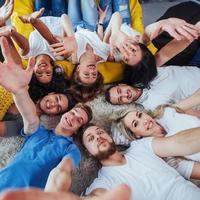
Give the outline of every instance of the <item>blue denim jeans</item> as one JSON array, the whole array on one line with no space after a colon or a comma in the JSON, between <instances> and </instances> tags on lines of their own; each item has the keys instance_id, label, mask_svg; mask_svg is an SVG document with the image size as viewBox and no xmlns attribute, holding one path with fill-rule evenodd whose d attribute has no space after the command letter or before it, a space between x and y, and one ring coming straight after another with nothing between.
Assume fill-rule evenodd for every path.
<instances>
[{"instance_id":1,"label":"blue denim jeans","mask_svg":"<svg viewBox=\"0 0 200 200\"><path fill-rule=\"evenodd\" d=\"M120 12L120 13L122 17L123 23L131 24L131 17L129 4L129 0L100 0L100 6L103 10L108 6L107 16L106 17L104 21L104 28L106 28L107 27L113 13L117 11Z\"/></svg>"},{"instance_id":2,"label":"blue denim jeans","mask_svg":"<svg viewBox=\"0 0 200 200\"><path fill-rule=\"evenodd\" d=\"M52 15L55 16L60 17L62 14L67 13L67 0L51 0L52 11Z\"/></svg>"},{"instance_id":3,"label":"blue denim jeans","mask_svg":"<svg viewBox=\"0 0 200 200\"><path fill-rule=\"evenodd\" d=\"M4 3L4 0L0 0L0 5L1 7Z\"/></svg>"},{"instance_id":4,"label":"blue denim jeans","mask_svg":"<svg viewBox=\"0 0 200 200\"><path fill-rule=\"evenodd\" d=\"M98 15L97 11L96 2L95 0L68 0L68 14L71 20L75 30L76 31L77 26L79 26L83 28L86 28L90 30L95 31L97 26L98 20Z\"/></svg>"},{"instance_id":5,"label":"blue denim jeans","mask_svg":"<svg viewBox=\"0 0 200 200\"><path fill-rule=\"evenodd\" d=\"M67 13L67 0L37 0L33 1L35 2L35 10L38 10L44 7L45 9L43 16L55 16L60 17L62 14Z\"/></svg>"},{"instance_id":6,"label":"blue denim jeans","mask_svg":"<svg viewBox=\"0 0 200 200\"><path fill-rule=\"evenodd\" d=\"M192 65L200 67L200 48L199 48L193 58L190 62L190 65Z\"/></svg>"}]
</instances>

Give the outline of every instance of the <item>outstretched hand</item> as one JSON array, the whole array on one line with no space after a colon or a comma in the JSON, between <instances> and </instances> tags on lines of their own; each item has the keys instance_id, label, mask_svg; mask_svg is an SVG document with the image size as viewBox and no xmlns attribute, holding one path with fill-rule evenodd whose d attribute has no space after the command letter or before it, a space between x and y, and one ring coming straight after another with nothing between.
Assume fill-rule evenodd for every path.
<instances>
[{"instance_id":1,"label":"outstretched hand","mask_svg":"<svg viewBox=\"0 0 200 200\"><path fill-rule=\"evenodd\" d=\"M178 40L184 39L184 38L190 41L191 42L199 37L199 33L197 27L194 25L188 23L184 20L176 18L169 18L167 19L161 20L152 24L148 25L145 30L145 33L149 36L150 40L152 40L158 36L158 35L164 31L168 32L172 37Z\"/></svg>"},{"instance_id":2,"label":"outstretched hand","mask_svg":"<svg viewBox=\"0 0 200 200\"><path fill-rule=\"evenodd\" d=\"M26 189L22 190L18 190L8 191L4 193L0 196L0 200L14 200L12 199L19 200L56 200L81 200L83 199L74 194L69 192L64 193L60 192L45 192L41 190L37 189L30 189L24 190ZM99 197L99 200L130 200L131 192L128 186L124 185L121 185L114 189ZM93 199L98 199L97 197Z\"/></svg>"},{"instance_id":3,"label":"outstretched hand","mask_svg":"<svg viewBox=\"0 0 200 200\"><path fill-rule=\"evenodd\" d=\"M77 43L74 36L70 37L58 37L57 35L57 38L60 42L52 44L53 45L50 45L51 52L55 55L53 56L62 56L69 57L72 53L76 52L77 48Z\"/></svg>"},{"instance_id":4,"label":"outstretched hand","mask_svg":"<svg viewBox=\"0 0 200 200\"><path fill-rule=\"evenodd\" d=\"M0 27L4 25L7 20L11 15L13 11L14 5L14 0L6 0L4 4L0 9Z\"/></svg>"},{"instance_id":5,"label":"outstretched hand","mask_svg":"<svg viewBox=\"0 0 200 200\"><path fill-rule=\"evenodd\" d=\"M98 5L97 7L99 19L99 23L103 23L105 18L106 17L109 6L106 6L105 10L102 10L100 6Z\"/></svg>"},{"instance_id":6,"label":"outstretched hand","mask_svg":"<svg viewBox=\"0 0 200 200\"><path fill-rule=\"evenodd\" d=\"M35 60L34 58L30 59L28 66L26 70L23 69L21 65L16 64L14 59L12 56L11 49L7 40L6 37L1 37L1 46L3 55L5 59L5 62L3 63L0 62L0 84L6 89L11 92L15 94L19 93L20 91L27 87L29 83L32 76Z\"/></svg>"}]
</instances>

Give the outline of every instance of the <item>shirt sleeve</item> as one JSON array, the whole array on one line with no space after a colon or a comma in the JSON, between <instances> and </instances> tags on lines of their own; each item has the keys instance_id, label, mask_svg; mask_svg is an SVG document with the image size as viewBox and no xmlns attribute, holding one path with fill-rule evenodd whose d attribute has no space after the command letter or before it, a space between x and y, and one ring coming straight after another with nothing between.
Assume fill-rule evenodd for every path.
<instances>
[{"instance_id":1,"label":"shirt sleeve","mask_svg":"<svg viewBox=\"0 0 200 200\"><path fill-rule=\"evenodd\" d=\"M96 189L103 189L108 190L112 189L110 187L111 184L104 178L96 178L93 182L86 190L85 195L89 195L90 193Z\"/></svg>"},{"instance_id":2,"label":"shirt sleeve","mask_svg":"<svg viewBox=\"0 0 200 200\"><path fill-rule=\"evenodd\" d=\"M64 157L68 158L72 161L74 169L76 167L77 167L81 159L81 154L78 148L75 144L71 144L71 146L70 144L66 150L66 152L64 156Z\"/></svg>"},{"instance_id":3,"label":"shirt sleeve","mask_svg":"<svg viewBox=\"0 0 200 200\"><path fill-rule=\"evenodd\" d=\"M24 128L22 128L21 132L21 136L25 137L29 137L34 134L40 133L42 131L46 131L45 127L42 125L40 123L36 131L32 133L31 134L27 133L24 132Z\"/></svg>"}]
</instances>

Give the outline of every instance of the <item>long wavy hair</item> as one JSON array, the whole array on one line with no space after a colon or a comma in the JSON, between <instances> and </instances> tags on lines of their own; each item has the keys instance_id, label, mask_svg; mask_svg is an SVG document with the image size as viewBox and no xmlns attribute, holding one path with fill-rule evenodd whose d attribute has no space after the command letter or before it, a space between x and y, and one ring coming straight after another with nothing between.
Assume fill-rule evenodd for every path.
<instances>
[{"instance_id":1,"label":"long wavy hair","mask_svg":"<svg viewBox=\"0 0 200 200\"><path fill-rule=\"evenodd\" d=\"M40 99L45 96L49 93L53 92L58 93L65 93L70 86L70 83L63 70L62 67L58 66L59 65L54 65L53 69L53 73L52 80L47 84L40 83L37 79L34 73L29 84L29 94L31 98L34 102L36 102Z\"/></svg>"}]
</instances>

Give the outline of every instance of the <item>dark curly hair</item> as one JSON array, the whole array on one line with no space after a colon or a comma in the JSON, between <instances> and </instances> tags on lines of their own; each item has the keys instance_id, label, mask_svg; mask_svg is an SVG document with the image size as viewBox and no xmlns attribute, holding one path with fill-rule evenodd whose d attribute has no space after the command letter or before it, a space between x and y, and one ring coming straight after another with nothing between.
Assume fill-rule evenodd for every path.
<instances>
[{"instance_id":1,"label":"dark curly hair","mask_svg":"<svg viewBox=\"0 0 200 200\"><path fill-rule=\"evenodd\" d=\"M72 80L70 90L74 97L78 102L86 102L90 100L93 100L96 96L102 92L103 88L103 76L98 72L97 78L95 82L91 85L89 85L82 83L79 79L78 74L76 70L78 65L76 65L73 71L72 78Z\"/></svg>"},{"instance_id":2,"label":"dark curly hair","mask_svg":"<svg viewBox=\"0 0 200 200\"><path fill-rule=\"evenodd\" d=\"M35 103L40 99L45 96L49 93L51 92L60 93L65 93L70 86L70 83L68 79L65 75L63 70L62 67L53 65L55 66L53 68L53 73L52 80L47 84L40 83L37 79L34 73L29 84L29 94L31 98Z\"/></svg>"},{"instance_id":3,"label":"dark curly hair","mask_svg":"<svg viewBox=\"0 0 200 200\"><path fill-rule=\"evenodd\" d=\"M154 56L147 47L143 44L139 43L139 45L142 51L142 58L140 62L134 65L125 65L124 74L124 78L123 82L129 85L143 89L144 88L150 88L150 82L155 78L157 74L157 70L156 63Z\"/></svg>"}]
</instances>

